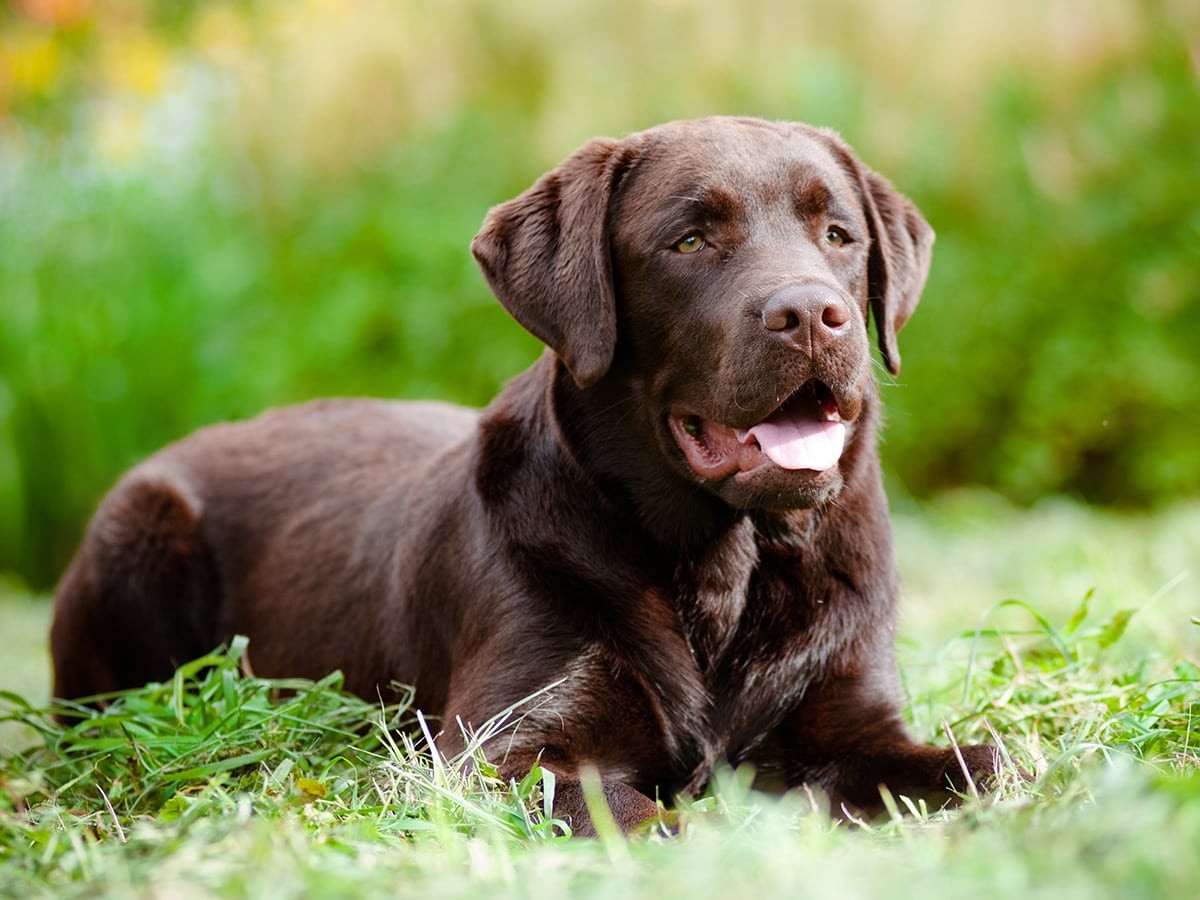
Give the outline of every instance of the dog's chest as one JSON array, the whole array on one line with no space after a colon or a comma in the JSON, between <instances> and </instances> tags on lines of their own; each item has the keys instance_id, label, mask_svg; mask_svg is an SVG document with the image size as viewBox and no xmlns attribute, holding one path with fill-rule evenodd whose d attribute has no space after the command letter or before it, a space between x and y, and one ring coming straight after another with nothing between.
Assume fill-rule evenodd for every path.
<instances>
[{"instance_id":1,"label":"dog's chest","mask_svg":"<svg viewBox=\"0 0 1200 900\"><path fill-rule=\"evenodd\" d=\"M738 762L760 752L764 742L798 701L841 641L829 620L830 609L839 605L821 571L812 567L821 556L809 529L796 529L787 544L764 538L747 518L702 554L680 564L675 574L673 600L682 637L690 652L690 667L680 667L669 676L691 687L688 691L658 691L659 719L666 725L668 745L686 750L675 758L689 771L688 790L701 787L719 760ZM699 699L702 708L682 715L670 705L685 697Z\"/></svg>"},{"instance_id":2,"label":"dog's chest","mask_svg":"<svg viewBox=\"0 0 1200 900\"><path fill-rule=\"evenodd\" d=\"M745 610L751 579L758 560L755 530L749 519L743 519L700 555L681 561L675 573L672 593L682 629L694 662L701 673L707 675L727 649L737 630Z\"/></svg>"},{"instance_id":3,"label":"dog's chest","mask_svg":"<svg viewBox=\"0 0 1200 900\"><path fill-rule=\"evenodd\" d=\"M644 581L626 602L604 604L598 591L596 604L613 611L589 636L582 652L562 671L552 699L524 722L533 734L557 734L569 755L596 763L609 777L693 792L703 786L720 760L739 761L757 747L796 703L815 670L813 625L819 633L822 622L809 613L814 609L805 559L815 555L804 548L807 538L785 549L764 540L751 520L745 518L700 552L678 559L661 580ZM613 577L611 597L619 597L620 578ZM627 573L626 586L639 579ZM622 573L618 564L609 573Z\"/></svg>"}]
</instances>

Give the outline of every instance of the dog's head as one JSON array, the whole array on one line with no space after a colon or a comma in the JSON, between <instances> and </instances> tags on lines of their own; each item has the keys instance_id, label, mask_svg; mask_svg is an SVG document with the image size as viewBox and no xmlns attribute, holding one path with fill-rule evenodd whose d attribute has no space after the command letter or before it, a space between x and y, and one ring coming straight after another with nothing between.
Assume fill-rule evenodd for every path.
<instances>
[{"instance_id":1,"label":"dog's head","mask_svg":"<svg viewBox=\"0 0 1200 900\"><path fill-rule=\"evenodd\" d=\"M912 204L866 167L834 133L798 124L714 118L672 123L618 140L594 139L519 197L492 210L471 247L497 297L518 321L553 349L583 391L606 379L622 379L642 401L661 450L676 470L736 507L807 507L831 498L841 488L843 450L854 443L857 423L873 390L867 318L873 316L883 360L893 374L900 370L896 334L913 312L928 273L933 232Z\"/></svg>"}]
</instances>

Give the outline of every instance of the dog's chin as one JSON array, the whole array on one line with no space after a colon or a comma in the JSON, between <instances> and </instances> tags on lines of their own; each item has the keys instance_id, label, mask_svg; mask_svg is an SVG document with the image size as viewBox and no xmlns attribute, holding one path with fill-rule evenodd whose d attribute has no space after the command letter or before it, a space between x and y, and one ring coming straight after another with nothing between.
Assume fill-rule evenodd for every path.
<instances>
[{"instance_id":1,"label":"dog's chin","mask_svg":"<svg viewBox=\"0 0 1200 900\"><path fill-rule=\"evenodd\" d=\"M834 500L840 492L845 482L839 468L819 472L796 472L773 466L768 470L736 475L719 483L706 483L706 488L734 508L745 510L764 510L776 512L820 507Z\"/></svg>"}]
</instances>

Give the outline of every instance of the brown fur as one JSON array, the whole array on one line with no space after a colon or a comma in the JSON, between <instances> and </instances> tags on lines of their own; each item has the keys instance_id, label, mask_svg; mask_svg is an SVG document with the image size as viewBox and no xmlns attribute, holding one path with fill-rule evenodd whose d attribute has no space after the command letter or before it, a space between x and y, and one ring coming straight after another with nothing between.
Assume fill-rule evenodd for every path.
<instances>
[{"instance_id":1,"label":"brown fur","mask_svg":"<svg viewBox=\"0 0 1200 900\"><path fill-rule=\"evenodd\" d=\"M472 248L500 302L551 349L480 414L446 405L335 399L271 411L252 421L209 427L165 449L126 474L104 501L58 591L52 637L57 697L78 697L167 677L176 665L239 633L249 635L252 666L259 675L318 677L340 667L350 690L370 698L394 680L415 685L418 706L443 720L442 749L450 754L463 745L456 721L475 727L516 701L560 679L551 696L492 746L506 773L518 776L538 757L558 774L557 813L590 831L577 772L585 763L598 769L618 823L628 829L656 815L654 798L701 790L717 764L750 762L787 784L815 783L837 803L872 808L884 783L894 792L927 794L967 783L953 752L915 744L903 730L893 648L897 578L876 449L878 402L868 343L867 316L873 316L885 364L899 369L896 333L914 310L928 270L932 232L916 210L830 133L794 124L710 118L670 124L617 141L593 140L518 198L491 210ZM849 428L845 452L830 472L791 471L772 466L709 478L689 463L667 420L683 411L732 427L749 428L813 377L835 391ZM991 748L966 747L969 776L977 781L996 771ZM707 242L699 253L683 255L675 247L693 231ZM835 223L848 237L836 247L827 235Z\"/></svg>"}]
</instances>

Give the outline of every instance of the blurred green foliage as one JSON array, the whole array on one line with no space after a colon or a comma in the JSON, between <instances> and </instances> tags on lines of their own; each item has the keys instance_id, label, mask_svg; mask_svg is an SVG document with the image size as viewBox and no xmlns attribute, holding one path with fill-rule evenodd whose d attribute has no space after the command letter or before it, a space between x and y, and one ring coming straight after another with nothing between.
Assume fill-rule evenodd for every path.
<instances>
[{"instance_id":1,"label":"blurred green foliage","mask_svg":"<svg viewBox=\"0 0 1200 900\"><path fill-rule=\"evenodd\" d=\"M832 125L918 204L939 232L929 289L901 339L904 367L897 386L887 386L886 464L896 480L916 495L979 482L1025 502L1055 492L1113 504L1149 504L1200 490L1200 351L1200 105L1197 12L1185 3L1058 0L1001 4L889 3L675 2L337 2L168 4L25 0L0 11L0 566L42 587L57 577L98 497L124 467L197 426L320 394L437 396L480 405L539 351L490 297L466 248L487 207L515 194L593 133L621 134L668 118L737 112Z\"/></svg>"}]
</instances>

